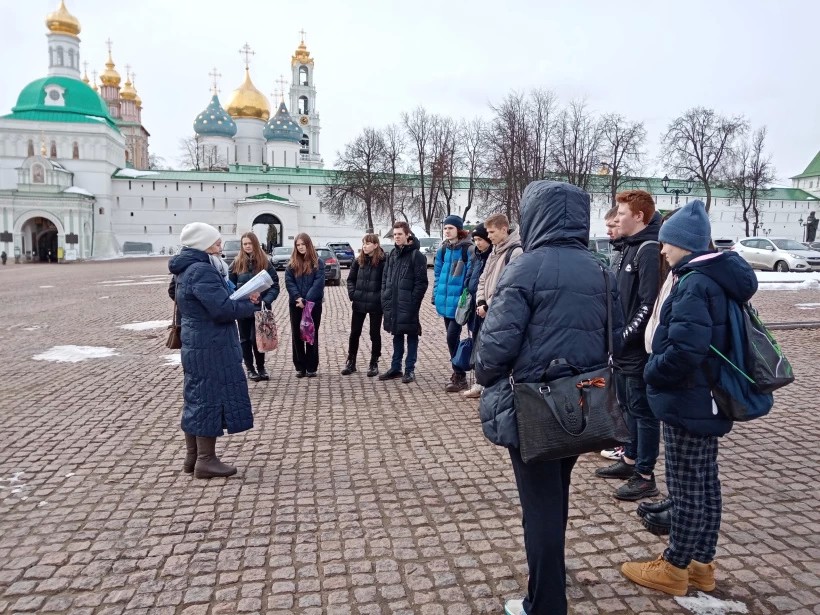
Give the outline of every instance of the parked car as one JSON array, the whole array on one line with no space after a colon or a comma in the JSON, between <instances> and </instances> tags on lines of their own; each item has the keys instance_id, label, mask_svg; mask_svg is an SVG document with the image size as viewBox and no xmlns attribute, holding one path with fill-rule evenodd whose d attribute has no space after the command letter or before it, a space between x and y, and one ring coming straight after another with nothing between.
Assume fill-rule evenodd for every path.
<instances>
[{"instance_id":1,"label":"parked car","mask_svg":"<svg viewBox=\"0 0 820 615\"><path fill-rule=\"evenodd\" d=\"M611 264L613 250L609 237L604 236L602 237L591 237L588 244L589 249L597 259L607 266Z\"/></svg>"},{"instance_id":2,"label":"parked car","mask_svg":"<svg viewBox=\"0 0 820 615\"><path fill-rule=\"evenodd\" d=\"M349 243L345 242L332 242L326 244L336 255L339 261L340 266L345 266L349 268L351 267L355 256L355 252Z\"/></svg>"},{"instance_id":3,"label":"parked car","mask_svg":"<svg viewBox=\"0 0 820 615\"><path fill-rule=\"evenodd\" d=\"M734 239L722 238L713 238L712 241L717 251L720 252L731 250L736 243Z\"/></svg>"},{"instance_id":4,"label":"parked car","mask_svg":"<svg viewBox=\"0 0 820 615\"><path fill-rule=\"evenodd\" d=\"M792 239L785 238L755 237L746 237L733 246L732 250L740 254L753 268L783 272L790 271L811 271L815 269L820 270L820 252L807 249L804 245Z\"/></svg>"},{"instance_id":5,"label":"parked car","mask_svg":"<svg viewBox=\"0 0 820 615\"><path fill-rule=\"evenodd\" d=\"M427 262L427 266L430 267L434 266L435 258L437 252L442 243L442 239L435 237L427 237L423 238L418 238L420 243L420 252L425 255Z\"/></svg>"},{"instance_id":6,"label":"parked car","mask_svg":"<svg viewBox=\"0 0 820 615\"><path fill-rule=\"evenodd\" d=\"M318 256L325 264L325 277L326 285L339 286L341 282L341 269L338 258L333 250L327 247L320 247L316 249Z\"/></svg>"},{"instance_id":7,"label":"parked car","mask_svg":"<svg viewBox=\"0 0 820 615\"><path fill-rule=\"evenodd\" d=\"M226 260L228 264L232 263L241 250L241 240L224 240L222 246L222 258Z\"/></svg>"},{"instance_id":8,"label":"parked car","mask_svg":"<svg viewBox=\"0 0 820 615\"><path fill-rule=\"evenodd\" d=\"M819 240L814 242L810 242L808 247L812 250L819 251L820 251L820 244Z\"/></svg>"},{"instance_id":9,"label":"parked car","mask_svg":"<svg viewBox=\"0 0 820 615\"><path fill-rule=\"evenodd\" d=\"M292 253L292 247L275 247L270 259L272 263L277 270L283 270L286 268Z\"/></svg>"}]
</instances>

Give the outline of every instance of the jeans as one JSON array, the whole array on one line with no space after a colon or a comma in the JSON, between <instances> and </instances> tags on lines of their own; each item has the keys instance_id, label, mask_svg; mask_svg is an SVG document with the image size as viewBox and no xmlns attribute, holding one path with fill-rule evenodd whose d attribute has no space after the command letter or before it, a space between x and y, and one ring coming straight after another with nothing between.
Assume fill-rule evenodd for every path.
<instances>
[{"instance_id":1,"label":"jeans","mask_svg":"<svg viewBox=\"0 0 820 615\"><path fill-rule=\"evenodd\" d=\"M417 334L406 334L407 340L407 355L405 361L405 372L413 371L417 360L419 337ZM396 334L393 338L393 354L391 364L391 370L396 371L401 371L401 363L404 353L405 341L404 343L405 334Z\"/></svg>"},{"instance_id":2,"label":"jeans","mask_svg":"<svg viewBox=\"0 0 820 615\"><path fill-rule=\"evenodd\" d=\"M318 371L319 357L319 333L322 311L322 303L315 303L311 313L315 328L315 344L308 344L301 339L300 334L300 325L303 309L293 304L289 304L289 310L292 339L292 354L293 362L297 372L301 371L314 372Z\"/></svg>"},{"instance_id":3,"label":"jeans","mask_svg":"<svg viewBox=\"0 0 820 615\"><path fill-rule=\"evenodd\" d=\"M522 509L522 523L524 530L524 540L529 574L527 594L524 600L524 609L527 615L567 615L565 552L565 535L568 517L570 480L573 467L577 461L577 457L524 464L518 449L509 448L513 468Z\"/></svg>"},{"instance_id":4,"label":"jeans","mask_svg":"<svg viewBox=\"0 0 820 615\"><path fill-rule=\"evenodd\" d=\"M359 342L363 329L364 321L368 313L352 311L351 332L349 338L348 360L355 362L359 348ZM370 323L369 332L371 343L371 361L377 361L381 354L381 333L382 313L370 313L369 318Z\"/></svg>"},{"instance_id":5,"label":"jeans","mask_svg":"<svg viewBox=\"0 0 820 615\"><path fill-rule=\"evenodd\" d=\"M626 376L620 373L616 373L616 383L618 399L624 412L625 421L630 431L631 441L625 445L624 456L635 461L635 470L641 474L648 475L652 474L659 455L660 431L660 421L654 417L648 403L646 393L646 385L642 377L632 376Z\"/></svg>"},{"instance_id":6,"label":"jeans","mask_svg":"<svg viewBox=\"0 0 820 615\"><path fill-rule=\"evenodd\" d=\"M244 364L248 370L254 369L254 358L257 366L257 371L264 371L265 361L265 354L259 351L256 345L255 338L255 318L239 319L237 321Z\"/></svg>"},{"instance_id":7,"label":"jeans","mask_svg":"<svg viewBox=\"0 0 820 615\"><path fill-rule=\"evenodd\" d=\"M454 356L460 343L462 328L454 319L444 318L447 343L451 360ZM464 371L453 368L453 372L458 375L462 376L466 375Z\"/></svg>"}]
</instances>

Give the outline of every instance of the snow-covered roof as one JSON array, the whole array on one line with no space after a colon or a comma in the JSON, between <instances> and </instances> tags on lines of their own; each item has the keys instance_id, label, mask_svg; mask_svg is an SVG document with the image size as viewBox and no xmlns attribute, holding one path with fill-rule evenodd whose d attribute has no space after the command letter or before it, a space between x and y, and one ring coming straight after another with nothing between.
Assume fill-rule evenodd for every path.
<instances>
[{"instance_id":1,"label":"snow-covered roof","mask_svg":"<svg viewBox=\"0 0 820 615\"><path fill-rule=\"evenodd\" d=\"M155 171L142 170L126 168L122 168L117 171L114 175L118 177L137 178L159 174Z\"/></svg>"},{"instance_id":2,"label":"snow-covered roof","mask_svg":"<svg viewBox=\"0 0 820 615\"><path fill-rule=\"evenodd\" d=\"M90 197L94 197L94 194L82 188L76 186L72 186L65 189L64 192L67 193L77 194Z\"/></svg>"}]
</instances>

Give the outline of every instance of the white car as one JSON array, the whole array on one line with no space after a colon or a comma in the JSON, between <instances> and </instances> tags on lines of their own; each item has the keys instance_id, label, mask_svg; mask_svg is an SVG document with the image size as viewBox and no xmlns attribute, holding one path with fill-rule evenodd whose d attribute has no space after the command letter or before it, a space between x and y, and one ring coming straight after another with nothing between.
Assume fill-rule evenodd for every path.
<instances>
[{"instance_id":1,"label":"white car","mask_svg":"<svg viewBox=\"0 0 820 615\"><path fill-rule=\"evenodd\" d=\"M754 269L758 269L785 272L789 271L804 272L815 270L820 270L820 252L808 249L805 245L792 239L773 237L748 237L741 240L733 246L732 250L740 254Z\"/></svg>"}]
</instances>

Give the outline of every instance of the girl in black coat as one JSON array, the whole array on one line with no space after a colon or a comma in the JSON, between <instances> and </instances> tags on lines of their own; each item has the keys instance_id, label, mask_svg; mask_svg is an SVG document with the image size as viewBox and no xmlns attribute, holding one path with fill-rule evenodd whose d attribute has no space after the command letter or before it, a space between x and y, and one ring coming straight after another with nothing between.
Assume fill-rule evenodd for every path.
<instances>
[{"instance_id":1,"label":"girl in black coat","mask_svg":"<svg viewBox=\"0 0 820 615\"><path fill-rule=\"evenodd\" d=\"M370 314L371 357L367 377L378 376L378 362L381 352L381 332L382 312L381 297L382 277L385 264L385 254L380 245L379 237L374 234L366 234L362 241L362 248L359 255L352 265L347 280L348 295L352 303L352 315L347 362L341 374L346 375L356 372L356 359L365 317Z\"/></svg>"},{"instance_id":2,"label":"girl in black coat","mask_svg":"<svg viewBox=\"0 0 820 615\"><path fill-rule=\"evenodd\" d=\"M285 282L289 297L289 312L291 326L293 361L298 377L317 377L319 358L318 338L321 319L325 280L325 266L323 261L319 258L309 234L299 233L294 240L294 249L285 272ZM305 343L301 338L300 325L306 303L311 301L314 305L311 313L315 330L314 344Z\"/></svg>"},{"instance_id":3,"label":"girl in black coat","mask_svg":"<svg viewBox=\"0 0 820 615\"><path fill-rule=\"evenodd\" d=\"M274 285L261 294L261 299L269 310L280 293L279 279L275 268L262 248L254 232L247 232L241 236L241 250L232 263L230 269L229 279L238 288L242 286L264 269L270 276ZM237 320L242 351L248 379L252 381L269 380L269 376L265 368L265 354L257 348L255 333L255 317ZM254 358L257 364L254 368ZM257 309L262 309L260 304Z\"/></svg>"}]
</instances>

